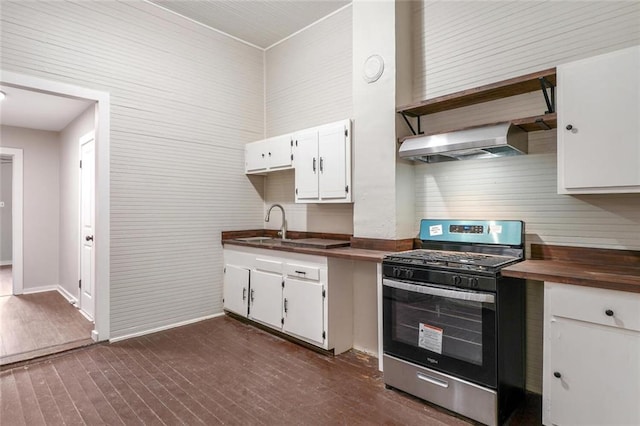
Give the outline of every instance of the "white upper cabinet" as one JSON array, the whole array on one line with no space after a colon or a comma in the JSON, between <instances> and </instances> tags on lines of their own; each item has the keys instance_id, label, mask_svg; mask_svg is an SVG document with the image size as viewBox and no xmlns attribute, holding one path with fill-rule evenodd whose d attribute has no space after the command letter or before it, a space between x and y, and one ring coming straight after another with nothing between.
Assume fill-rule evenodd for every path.
<instances>
[{"instance_id":1,"label":"white upper cabinet","mask_svg":"<svg viewBox=\"0 0 640 426\"><path fill-rule=\"evenodd\" d=\"M558 192L565 194L608 193L625 193L640 192L640 45L622 50L562 65L557 67L558 143Z\"/></svg>"},{"instance_id":2,"label":"white upper cabinet","mask_svg":"<svg viewBox=\"0 0 640 426\"><path fill-rule=\"evenodd\" d=\"M245 146L245 173L249 174L256 173L262 173L279 170L291 169L293 166L292 152L293 140L291 135L282 135L264 140L250 143Z\"/></svg>"},{"instance_id":3,"label":"white upper cabinet","mask_svg":"<svg viewBox=\"0 0 640 426\"><path fill-rule=\"evenodd\" d=\"M296 202L312 201L317 201L319 197L319 178L318 155L318 133L316 129L309 130L297 133L294 137L295 161L296 166L295 169Z\"/></svg>"},{"instance_id":4,"label":"white upper cabinet","mask_svg":"<svg viewBox=\"0 0 640 426\"><path fill-rule=\"evenodd\" d=\"M299 132L294 137L295 141L294 146L296 198L296 203L325 203L352 202L351 173L351 123L348 119Z\"/></svg>"}]
</instances>

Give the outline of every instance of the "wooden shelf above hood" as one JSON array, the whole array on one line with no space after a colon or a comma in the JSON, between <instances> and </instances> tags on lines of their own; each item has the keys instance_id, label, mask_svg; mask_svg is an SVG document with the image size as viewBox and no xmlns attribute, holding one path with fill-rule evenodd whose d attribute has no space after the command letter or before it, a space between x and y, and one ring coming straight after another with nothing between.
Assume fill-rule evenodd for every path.
<instances>
[{"instance_id":1,"label":"wooden shelf above hood","mask_svg":"<svg viewBox=\"0 0 640 426\"><path fill-rule=\"evenodd\" d=\"M397 112L402 113L410 117L418 117L425 115L449 110L503 98L536 91L541 89L540 78L544 78L555 86L556 84L556 68L551 68L546 70L525 75L454 93L442 96L397 108Z\"/></svg>"}]
</instances>

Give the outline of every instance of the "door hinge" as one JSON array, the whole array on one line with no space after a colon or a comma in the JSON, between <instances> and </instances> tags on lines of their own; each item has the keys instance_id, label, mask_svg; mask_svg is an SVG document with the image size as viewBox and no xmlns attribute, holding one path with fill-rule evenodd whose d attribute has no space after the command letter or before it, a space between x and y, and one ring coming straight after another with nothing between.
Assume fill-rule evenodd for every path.
<instances>
[{"instance_id":1,"label":"door hinge","mask_svg":"<svg viewBox=\"0 0 640 426\"><path fill-rule=\"evenodd\" d=\"M295 194L298 195L298 188L295 189Z\"/></svg>"},{"instance_id":2,"label":"door hinge","mask_svg":"<svg viewBox=\"0 0 640 426\"><path fill-rule=\"evenodd\" d=\"M286 287L285 286L285 282L283 279L282 284L282 288Z\"/></svg>"},{"instance_id":3,"label":"door hinge","mask_svg":"<svg viewBox=\"0 0 640 426\"><path fill-rule=\"evenodd\" d=\"M325 298L326 298L326 290L323 289L322 293L322 297Z\"/></svg>"},{"instance_id":4,"label":"door hinge","mask_svg":"<svg viewBox=\"0 0 640 426\"><path fill-rule=\"evenodd\" d=\"M326 333L327 332L323 331L322 336L323 340L327 339L326 338Z\"/></svg>"},{"instance_id":5,"label":"door hinge","mask_svg":"<svg viewBox=\"0 0 640 426\"><path fill-rule=\"evenodd\" d=\"M79 280L79 288L81 288L81 280Z\"/></svg>"},{"instance_id":6,"label":"door hinge","mask_svg":"<svg viewBox=\"0 0 640 426\"><path fill-rule=\"evenodd\" d=\"M82 168L82 160L80 160L79 163L79 167Z\"/></svg>"},{"instance_id":7,"label":"door hinge","mask_svg":"<svg viewBox=\"0 0 640 426\"><path fill-rule=\"evenodd\" d=\"M293 139L291 139L291 142L290 140L291 143L292 148L293 146Z\"/></svg>"},{"instance_id":8,"label":"door hinge","mask_svg":"<svg viewBox=\"0 0 640 426\"><path fill-rule=\"evenodd\" d=\"M226 273L226 267L223 268L223 273Z\"/></svg>"},{"instance_id":9,"label":"door hinge","mask_svg":"<svg viewBox=\"0 0 640 426\"><path fill-rule=\"evenodd\" d=\"M346 128L344 132L345 137L349 136L348 135L348 131Z\"/></svg>"},{"instance_id":10,"label":"door hinge","mask_svg":"<svg viewBox=\"0 0 640 426\"><path fill-rule=\"evenodd\" d=\"M298 144L298 140L295 141L295 145L297 148Z\"/></svg>"},{"instance_id":11,"label":"door hinge","mask_svg":"<svg viewBox=\"0 0 640 426\"><path fill-rule=\"evenodd\" d=\"M291 155L291 159L293 162L294 157L292 153Z\"/></svg>"},{"instance_id":12,"label":"door hinge","mask_svg":"<svg viewBox=\"0 0 640 426\"><path fill-rule=\"evenodd\" d=\"M345 192L348 193L349 191L349 185L346 185L345 188Z\"/></svg>"},{"instance_id":13,"label":"door hinge","mask_svg":"<svg viewBox=\"0 0 640 426\"><path fill-rule=\"evenodd\" d=\"M281 318L281 323L283 326L284 322L284 318Z\"/></svg>"}]
</instances>

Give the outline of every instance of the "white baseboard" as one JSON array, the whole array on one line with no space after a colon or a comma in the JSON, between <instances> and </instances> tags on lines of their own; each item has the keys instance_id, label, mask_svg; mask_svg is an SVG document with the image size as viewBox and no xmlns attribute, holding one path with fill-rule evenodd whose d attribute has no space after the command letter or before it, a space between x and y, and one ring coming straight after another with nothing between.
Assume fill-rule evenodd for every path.
<instances>
[{"instance_id":1,"label":"white baseboard","mask_svg":"<svg viewBox=\"0 0 640 426\"><path fill-rule=\"evenodd\" d=\"M75 305L73 306L77 306L77 298L70 293L64 288L58 284L57 289L57 290L69 303Z\"/></svg>"},{"instance_id":2,"label":"white baseboard","mask_svg":"<svg viewBox=\"0 0 640 426\"><path fill-rule=\"evenodd\" d=\"M224 316L224 312L221 313L205 316L193 319L171 324L147 330L116 337L108 339L111 344L112 343L124 340L158 332L198 322L205 320L214 318Z\"/></svg>"},{"instance_id":3,"label":"white baseboard","mask_svg":"<svg viewBox=\"0 0 640 426\"><path fill-rule=\"evenodd\" d=\"M5 266L12 265L12 260L7 260L3 261L0 261L0 266Z\"/></svg>"},{"instance_id":4,"label":"white baseboard","mask_svg":"<svg viewBox=\"0 0 640 426\"><path fill-rule=\"evenodd\" d=\"M53 291L57 291L59 287L59 285L50 285L48 286L43 286L27 288L23 288L22 294L31 294L43 292Z\"/></svg>"}]
</instances>

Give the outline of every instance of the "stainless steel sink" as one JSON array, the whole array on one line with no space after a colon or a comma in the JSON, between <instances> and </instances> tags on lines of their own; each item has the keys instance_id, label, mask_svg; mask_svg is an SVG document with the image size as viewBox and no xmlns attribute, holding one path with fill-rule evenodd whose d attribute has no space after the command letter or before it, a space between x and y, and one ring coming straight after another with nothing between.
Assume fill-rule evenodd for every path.
<instances>
[{"instance_id":1,"label":"stainless steel sink","mask_svg":"<svg viewBox=\"0 0 640 426\"><path fill-rule=\"evenodd\" d=\"M244 238L237 238L234 240L245 242L257 244L270 245L279 245L287 242L292 240L286 239L267 237L246 237Z\"/></svg>"},{"instance_id":2,"label":"stainless steel sink","mask_svg":"<svg viewBox=\"0 0 640 426\"><path fill-rule=\"evenodd\" d=\"M274 239L270 237L247 237L243 238L236 238L237 241L249 242L258 243L262 243L269 240L270 240Z\"/></svg>"}]
</instances>

